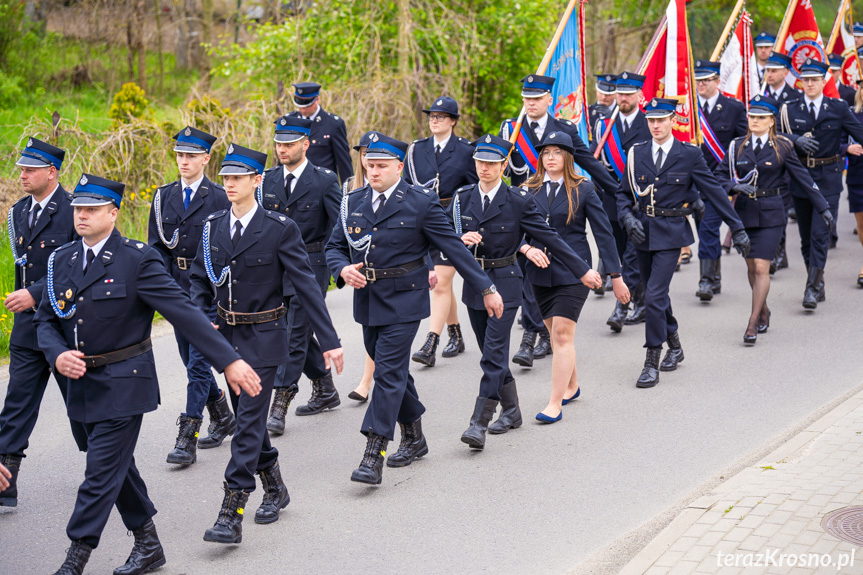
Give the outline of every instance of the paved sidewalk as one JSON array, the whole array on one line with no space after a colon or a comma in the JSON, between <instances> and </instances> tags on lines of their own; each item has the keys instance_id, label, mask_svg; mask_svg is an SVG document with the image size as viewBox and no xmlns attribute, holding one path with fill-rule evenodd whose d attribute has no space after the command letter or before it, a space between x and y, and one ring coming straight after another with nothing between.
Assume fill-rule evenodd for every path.
<instances>
[{"instance_id":1,"label":"paved sidewalk","mask_svg":"<svg viewBox=\"0 0 863 575\"><path fill-rule=\"evenodd\" d=\"M620 575L737 574L863 574L863 548L828 534L821 525L824 516L833 511L851 506L863 506L863 391L844 402L759 462L750 466L690 504L650 543L623 568ZM863 538L863 512L848 527Z\"/></svg>"}]
</instances>

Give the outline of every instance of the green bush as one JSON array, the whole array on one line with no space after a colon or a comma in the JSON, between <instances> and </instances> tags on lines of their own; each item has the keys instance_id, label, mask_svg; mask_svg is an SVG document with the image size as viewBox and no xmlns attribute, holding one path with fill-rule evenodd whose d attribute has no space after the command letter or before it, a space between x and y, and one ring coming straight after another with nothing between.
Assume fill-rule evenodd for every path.
<instances>
[{"instance_id":1,"label":"green bush","mask_svg":"<svg viewBox=\"0 0 863 575\"><path fill-rule=\"evenodd\" d=\"M111 106L108 115L114 122L115 126L130 122L134 119L148 119L152 118L152 111L149 106L149 101L146 97L144 90L133 82L126 82L122 87L115 95Z\"/></svg>"},{"instance_id":2,"label":"green bush","mask_svg":"<svg viewBox=\"0 0 863 575\"><path fill-rule=\"evenodd\" d=\"M21 78L15 76L11 76L0 70L0 107L11 107L17 104L23 98L25 93L23 87Z\"/></svg>"}]
</instances>

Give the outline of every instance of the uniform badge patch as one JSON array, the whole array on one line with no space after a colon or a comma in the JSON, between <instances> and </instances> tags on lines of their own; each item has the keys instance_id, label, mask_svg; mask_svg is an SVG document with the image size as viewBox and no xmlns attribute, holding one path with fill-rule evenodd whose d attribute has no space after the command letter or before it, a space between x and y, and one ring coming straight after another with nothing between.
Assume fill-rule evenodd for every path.
<instances>
[{"instance_id":1,"label":"uniform badge patch","mask_svg":"<svg viewBox=\"0 0 863 575\"><path fill-rule=\"evenodd\" d=\"M360 227L356 227L355 230L355 232L359 234L360 232L361 234L361 229Z\"/></svg>"},{"instance_id":2,"label":"uniform badge patch","mask_svg":"<svg viewBox=\"0 0 863 575\"><path fill-rule=\"evenodd\" d=\"M58 306L60 310L63 310L65 306L65 301L61 300L58 302Z\"/></svg>"},{"instance_id":3,"label":"uniform badge patch","mask_svg":"<svg viewBox=\"0 0 863 575\"><path fill-rule=\"evenodd\" d=\"M71 289L68 289L65 293L64 295L66 299L70 299L73 297L73 293Z\"/></svg>"}]
</instances>

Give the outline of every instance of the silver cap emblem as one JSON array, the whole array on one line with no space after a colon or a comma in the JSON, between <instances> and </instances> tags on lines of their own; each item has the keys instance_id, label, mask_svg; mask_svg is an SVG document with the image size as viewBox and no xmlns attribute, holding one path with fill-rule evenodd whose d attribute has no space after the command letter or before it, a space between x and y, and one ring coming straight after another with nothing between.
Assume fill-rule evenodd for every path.
<instances>
[{"instance_id":1,"label":"silver cap emblem","mask_svg":"<svg viewBox=\"0 0 863 575\"><path fill-rule=\"evenodd\" d=\"M184 132L184 135L188 137L189 136L191 136L191 129L188 127L187 127Z\"/></svg>"},{"instance_id":2,"label":"silver cap emblem","mask_svg":"<svg viewBox=\"0 0 863 575\"><path fill-rule=\"evenodd\" d=\"M490 135L487 135L485 139L486 144L487 143L491 143L492 141L492 139Z\"/></svg>"},{"instance_id":3,"label":"silver cap emblem","mask_svg":"<svg viewBox=\"0 0 863 575\"><path fill-rule=\"evenodd\" d=\"M79 185L85 186L88 182L86 175L82 175L82 176L79 183L81 184Z\"/></svg>"},{"instance_id":4,"label":"silver cap emblem","mask_svg":"<svg viewBox=\"0 0 863 575\"><path fill-rule=\"evenodd\" d=\"M377 142L379 139L378 135L376 133L372 133L370 137L370 140L373 142Z\"/></svg>"},{"instance_id":5,"label":"silver cap emblem","mask_svg":"<svg viewBox=\"0 0 863 575\"><path fill-rule=\"evenodd\" d=\"M628 73L626 72L624 72L621 77L624 79L627 79L628 77Z\"/></svg>"},{"instance_id":6,"label":"silver cap emblem","mask_svg":"<svg viewBox=\"0 0 863 575\"><path fill-rule=\"evenodd\" d=\"M28 138L27 147L32 147L33 145L33 140Z\"/></svg>"},{"instance_id":7,"label":"silver cap emblem","mask_svg":"<svg viewBox=\"0 0 863 575\"><path fill-rule=\"evenodd\" d=\"M230 144L228 150L227 149L228 154L233 154L234 150L233 144Z\"/></svg>"},{"instance_id":8,"label":"silver cap emblem","mask_svg":"<svg viewBox=\"0 0 863 575\"><path fill-rule=\"evenodd\" d=\"M553 132L551 135L550 133L549 139L554 139L556 136L555 132L554 134Z\"/></svg>"},{"instance_id":9,"label":"silver cap emblem","mask_svg":"<svg viewBox=\"0 0 863 575\"><path fill-rule=\"evenodd\" d=\"M280 124L283 126L285 126L287 123L286 119L284 118L283 117L280 121Z\"/></svg>"},{"instance_id":10,"label":"silver cap emblem","mask_svg":"<svg viewBox=\"0 0 863 575\"><path fill-rule=\"evenodd\" d=\"M533 83L534 82L534 78L532 75L530 77L529 75L527 79L529 83Z\"/></svg>"},{"instance_id":11,"label":"silver cap emblem","mask_svg":"<svg viewBox=\"0 0 863 575\"><path fill-rule=\"evenodd\" d=\"M655 98L651 101L650 105L653 107L656 107L658 104L657 100Z\"/></svg>"}]
</instances>

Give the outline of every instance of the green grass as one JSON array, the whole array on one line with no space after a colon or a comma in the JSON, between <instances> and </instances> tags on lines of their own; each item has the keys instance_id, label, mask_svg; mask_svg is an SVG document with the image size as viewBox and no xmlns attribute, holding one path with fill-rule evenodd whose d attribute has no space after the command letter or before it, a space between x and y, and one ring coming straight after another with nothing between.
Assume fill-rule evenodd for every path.
<instances>
[{"instance_id":1,"label":"green grass","mask_svg":"<svg viewBox=\"0 0 863 575\"><path fill-rule=\"evenodd\" d=\"M16 269L8 241L8 236L5 225L2 229L2 238L0 238L0 294L4 298L14 290ZM14 319L14 315L3 306L0 312L0 358L8 358L9 352L9 339Z\"/></svg>"}]
</instances>

